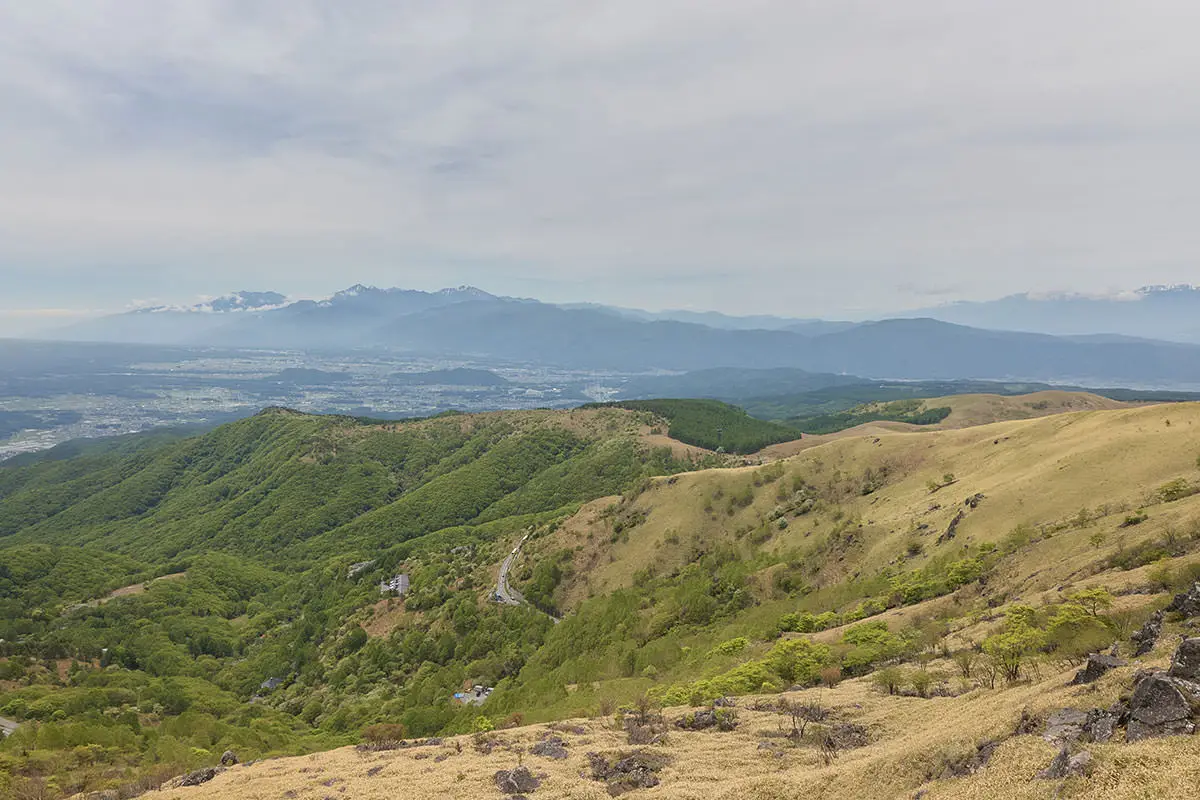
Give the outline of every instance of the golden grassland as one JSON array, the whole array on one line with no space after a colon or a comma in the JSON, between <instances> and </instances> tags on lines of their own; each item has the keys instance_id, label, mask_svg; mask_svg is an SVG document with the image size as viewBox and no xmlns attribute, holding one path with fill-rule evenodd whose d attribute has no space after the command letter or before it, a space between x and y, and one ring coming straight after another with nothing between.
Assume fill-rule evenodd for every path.
<instances>
[{"instance_id":1,"label":"golden grassland","mask_svg":"<svg viewBox=\"0 0 1200 800\"><path fill-rule=\"evenodd\" d=\"M1165 665L1177 636L1165 635L1159 648L1137 664L1115 670L1091 687L1067 686L1071 672L1044 668L1041 677L1012 687L973 690L956 697L921 698L884 695L866 679L847 680L833 689L813 689L788 695L789 699L816 700L832 710L837 718L865 726L872 742L864 748L843 751L828 763L813 744L794 746L783 736L789 725L778 713L750 709L757 698L740 698L739 729L729 733L671 730L665 742L648 748L668 755L672 762L660 773L661 785L629 793L629 798L785 800L815 800L819 798L903 798L923 789L930 800L957 798L1104 798L1111 800L1194 797L1200 774L1200 737L1178 737L1127 744L1122 742L1088 746L1097 760L1092 777L1055 781L1035 779L1057 750L1037 735L1012 735L1022 713L1042 715L1060 707L1107 707L1128 685L1136 667ZM590 779L586 752L615 753L633 749L611 719L570 720L583 731L564 733L570 757L562 762L531 755L528 749L550 728L540 724L493 733L499 744L489 755L477 751L473 736L449 737L438 746L364 753L351 748L236 767L201 786L166 790L155 794L165 800L204 800L214 798L323 800L328 797L413 800L502 797L493 782L494 772L523 764L545 778L534 796L548 800L596 800L608 796L603 785ZM987 767L967 777L943 777L946 765L968 757L983 740L1002 741ZM665 715L669 721L687 709L667 709ZM950 665L934 661L930 670L949 671Z\"/></svg>"},{"instance_id":2,"label":"golden grassland","mask_svg":"<svg viewBox=\"0 0 1200 800\"><path fill-rule=\"evenodd\" d=\"M1200 403L1070 413L945 431L897 432L840 438L765 467L715 469L655 480L646 491L606 516L590 505L547 540L533 542L530 552L564 547L575 549L576 578L564 590L567 608L588 596L630 585L635 572L651 564L665 572L688 562L698 550L728 542L748 551L804 552L836 536L854 540L829 565L821 583L829 585L894 564L916 569L928 558L973 544L1001 544L1017 525L1063 527L1003 562L1004 584L1020 593L1043 591L1066 581L1080 580L1102 557L1200 517L1200 495L1168 503L1157 502L1153 492L1172 479L1200 479ZM821 500L812 512L789 519L788 528L763 530L768 539L752 544L738 536L762 528L798 479L817 490ZM612 532L618 509L637 522L614 542ZM1144 507L1149 518L1141 525L1120 528L1127 514ZM959 512L964 513L953 540L937 544ZM754 496L748 506L729 508L729 499L749 490ZM883 471L880 487L862 495L864 481ZM966 508L963 502L980 492L985 496L975 509ZM916 542L922 555L910 558L907 549ZM933 491L951 473L954 482ZM1086 521L1071 523L1086 508Z\"/></svg>"},{"instance_id":3,"label":"golden grassland","mask_svg":"<svg viewBox=\"0 0 1200 800\"><path fill-rule=\"evenodd\" d=\"M1022 395L969 394L948 396L922 400L921 411L945 406L951 409L951 414L939 423L924 426L894 421L878 421L866 423L830 434L810 435L794 441L769 446L756 455L763 459L770 460L793 456L811 448L841 439L862 436L874 436L891 433L910 433L957 429L1014 420L1029 419L1077 411L1110 410L1131 407L1129 404L1090 393L1059 390L1048 390Z\"/></svg>"}]
</instances>

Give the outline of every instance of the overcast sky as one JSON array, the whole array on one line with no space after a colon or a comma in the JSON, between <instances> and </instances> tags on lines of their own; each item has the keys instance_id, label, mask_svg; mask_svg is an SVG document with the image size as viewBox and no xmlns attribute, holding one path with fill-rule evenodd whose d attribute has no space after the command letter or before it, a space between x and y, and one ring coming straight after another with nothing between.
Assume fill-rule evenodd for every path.
<instances>
[{"instance_id":1,"label":"overcast sky","mask_svg":"<svg viewBox=\"0 0 1200 800\"><path fill-rule=\"evenodd\" d=\"M470 283L496 293L637 306L838 317L1030 291L1108 292L1152 283L1197 282L1200 245L1200 3L1164 1L888 0L503 0L203 2L37 0L0 4L0 332L79 312L120 309L135 299L180 302L242 288L318 297L357 282L430 289Z\"/></svg>"}]
</instances>

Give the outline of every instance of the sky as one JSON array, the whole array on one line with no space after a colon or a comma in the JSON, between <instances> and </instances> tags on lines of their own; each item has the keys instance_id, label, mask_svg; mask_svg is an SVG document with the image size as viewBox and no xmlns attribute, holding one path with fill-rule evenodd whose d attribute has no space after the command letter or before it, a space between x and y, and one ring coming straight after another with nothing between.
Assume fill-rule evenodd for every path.
<instances>
[{"instance_id":1,"label":"sky","mask_svg":"<svg viewBox=\"0 0 1200 800\"><path fill-rule=\"evenodd\" d=\"M841 318L1023 292L1113 292L1156 283L1199 282L1200 224L1200 48L1195 47L1200 5L1189 0L1007 0L827 0L280 0L276 1L42 0L0 5L0 335L151 302L181 302L242 288L318 298L355 283L430 289L469 283L499 294L637 306Z\"/></svg>"}]
</instances>

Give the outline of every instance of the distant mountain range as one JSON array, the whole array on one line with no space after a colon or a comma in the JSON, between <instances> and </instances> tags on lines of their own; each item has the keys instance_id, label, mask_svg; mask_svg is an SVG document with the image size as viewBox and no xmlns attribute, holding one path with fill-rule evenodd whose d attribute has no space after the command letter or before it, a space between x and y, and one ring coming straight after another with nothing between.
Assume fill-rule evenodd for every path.
<instances>
[{"instance_id":1,"label":"distant mountain range","mask_svg":"<svg viewBox=\"0 0 1200 800\"><path fill-rule=\"evenodd\" d=\"M687 371L721 367L752 369L788 367L811 372L861 375L882 379L988 379L1179 388L1200 386L1200 347L1134 337L1135 321L1154 307L1160 328L1183 330L1186 316L1179 309L1200 309L1200 290L1187 287L1145 289L1128 300L1007 298L994 304L960 304L944 307L939 313L999 321L1011 306L1013 326L1059 307L1075 309L1076 325L1063 324L1062 336L989 330L922 317L857 323L666 312L658 314L599 306L558 306L533 300L499 297L469 286L430 292L356 285L327 299L286 302L275 292L243 292L195 307L146 309L92 320L59 332L60 339L228 347L333 350L367 347L478 360L549 364L583 369ZM1124 313L1124 329L1108 331L1084 326L1088 308Z\"/></svg>"},{"instance_id":2,"label":"distant mountain range","mask_svg":"<svg viewBox=\"0 0 1200 800\"><path fill-rule=\"evenodd\" d=\"M1107 296L1091 296L1079 294L1054 294L1048 295L1018 294L987 302L959 302L897 315L908 317L926 317L968 326L1074 336L1103 334L1200 344L1200 287L1180 284L1168 286L1148 286L1130 292Z\"/></svg>"}]
</instances>

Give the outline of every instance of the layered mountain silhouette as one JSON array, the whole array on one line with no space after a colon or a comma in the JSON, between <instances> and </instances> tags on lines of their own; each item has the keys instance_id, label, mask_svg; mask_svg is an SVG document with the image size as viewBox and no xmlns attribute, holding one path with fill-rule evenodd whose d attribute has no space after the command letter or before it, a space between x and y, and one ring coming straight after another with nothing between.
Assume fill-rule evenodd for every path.
<instances>
[{"instance_id":1,"label":"layered mountain silhouette","mask_svg":"<svg viewBox=\"0 0 1200 800\"><path fill-rule=\"evenodd\" d=\"M61 339L232 347L331 350L371 347L416 354L626 371L707 369L712 367L787 368L888 379L1001 379L1180 388L1200 385L1200 347L1119 335L1059 336L982 329L925 318L897 319L856 324L801 321L776 329L720 327L672 319L643 318L607 307L553 305L532 300L496 296L469 286L432 292L358 286L321 301L306 300L282 305L227 304L221 308L144 310L101 318L60 332ZM1170 292L1173 302L1184 302L1200 292ZM1163 302L1165 298L1156 294L1142 302Z\"/></svg>"}]
</instances>

